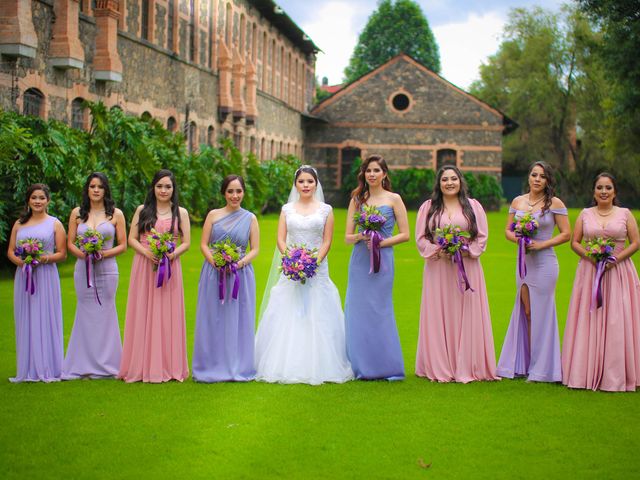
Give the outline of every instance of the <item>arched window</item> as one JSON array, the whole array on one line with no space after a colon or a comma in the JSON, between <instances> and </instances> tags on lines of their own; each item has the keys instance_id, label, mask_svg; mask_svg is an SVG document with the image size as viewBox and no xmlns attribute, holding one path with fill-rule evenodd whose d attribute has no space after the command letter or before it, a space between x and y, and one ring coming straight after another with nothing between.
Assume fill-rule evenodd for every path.
<instances>
[{"instance_id":1,"label":"arched window","mask_svg":"<svg viewBox=\"0 0 640 480\"><path fill-rule=\"evenodd\" d=\"M36 116L44 119L44 106L45 98L43 93L39 90L35 88L30 88L24 92L23 99L23 114L26 115Z\"/></svg>"},{"instance_id":2,"label":"arched window","mask_svg":"<svg viewBox=\"0 0 640 480\"><path fill-rule=\"evenodd\" d=\"M256 140L255 136L250 136L249 141L249 153L254 154L252 155L257 155L256 148Z\"/></svg>"},{"instance_id":3,"label":"arched window","mask_svg":"<svg viewBox=\"0 0 640 480\"><path fill-rule=\"evenodd\" d=\"M149 121L153 118L149 111L145 111L141 114L140 118L145 121Z\"/></svg>"},{"instance_id":4,"label":"arched window","mask_svg":"<svg viewBox=\"0 0 640 480\"><path fill-rule=\"evenodd\" d=\"M207 145L212 146L214 146L215 142L215 131L213 126L209 126L207 130Z\"/></svg>"},{"instance_id":5,"label":"arched window","mask_svg":"<svg viewBox=\"0 0 640 480\"><path fill-rule=\"evenodd\" d=\"M262 160L266 160L266 139L264 138L261 139L260 152L260 159Z\"/></svg>"},{"instance_id":6,"label":"arched window","mask_svg":"<svg viewBox=\"0 0 640 480\"><path fill-rule=\"evenodd\" d=\"M445 165L456 165L457 161L457 154L456 150L450 149L441 149L437 151L437 169L439 169Z\"/></svg>"},{"instance_id":7,"label":"arched window","mask_svg":"<svg viewBox=\"0 0 640 480\"><path fill-rule=\"evenodd\" d=\"M246 38L246 22L245 15L241 13L240 20L240 31L239 46L238 50L243 58L247 47Z\"/></svg>"},{"instance_id":8,"label":"arched window","mask_svg":"<svg viewBox=\"0 0 640 480\"><path fill-rule=\"evenodd\" d=\"M275 148L276 148L276 144L274 140L271 140L270 151L270 158L272 159L276 157L276 153Z\"/></svg>"},{"instance_id":9,"label":"arched window","mask_svg":"<svg viewBox=\"0 0 640 480\"><path fill-rule=\"evenodd\" d=\"M232 37L232 9L230 1L226 6L225 27L225 41L228 47L232 46L231 45Z\"/></svg>"},{"instance_id":10,"label":"arched window","mask_svg":"<svg viewBox=\"0 0 640 480\"><path fill-rule=\"evenodd\" d=\"M252 25L251 46L251 56L252 60L255 64L257 60L257 48L258 44L257 33L257 24L254 22Z\"/></svg>"},{"instance_id":11,"label":"arched window","mask_svg":"<svg viewBox=\"0 0 640 480\"><path fill-rule=\"evenodd\" d=\"M271 75L269 89L270 89L269 93L276 96L275 89L276 67L277 63L275 59L276 51L275 39L273 39L271 43L269 54L269 64L271 68Z\"/></svg>"},{"instance_id":12,"label":"arched window","mask_svg":"<svg viewBox=\"0 0 640 480\"><path fill-rule=\"evenodd\" d=\"M87 126L86 119L84 104L84 99L79 97L78 97L72 101L71 108L71 127L77 129L81 130L85 130Z\"/></svg>"},{"instance_id":13,"label":"arched window","mask_svg":"<svg viewBox=\"0 0 640 480\"><path fill-rule=\"evenodd\" d=\"M189 124L188 135L188 152L192 152L196 150L197 142L197 127L196 123L193 121Z\"/></svg>"},{"instance_id":14,"label":"arched window","mask_svg":"<svg viewBox=\"0 0 640 480\"><path fill-rule=\"evenodd\" d=\"M167 130L173 133L175 133L177 128L177 123L176 119L172 116L170 116L167 121Z\"/></svg>"},{"instance_id":15,"label":"arched window","mask_svg":"<svg viewBox=\"0 0 640 480\"><path fill-rule=\"evenodd\" d=\"M268 62L268 44L267 33L263 31L263 43L261 53L262 72L262 76L260 79L260 89L266 92L268 81L268 72L267 68Z\"/></svg>"}]
</instances>

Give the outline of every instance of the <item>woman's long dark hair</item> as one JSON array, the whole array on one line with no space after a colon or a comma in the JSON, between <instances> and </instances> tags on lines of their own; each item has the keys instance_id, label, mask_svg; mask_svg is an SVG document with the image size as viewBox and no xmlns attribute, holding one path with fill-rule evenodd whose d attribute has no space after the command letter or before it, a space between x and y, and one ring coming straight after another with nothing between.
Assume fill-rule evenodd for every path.
<instances>
[{"instance_id":1,"label":"woman's long dark hair","mask_svg":"<svg viewBox=\"0 0 640 480\"><path fill-rule=\"evenodd\" d=\"M386 175L382 182L382 188L388 191L392 191L391 183L388 174L389 169L385 160L381 155L374 154L369 156L361 165L357 176L358 186L350 193L355 202L356 208L358 208L366 202L370 196L369 187L365 177L366 171L371 162L375 162L379 164L382 170Z\"/></svg>"},{"instance_id":2,"label":"woman's long dark hair","mask_svg":"<svg viewBox=\"0 0 640 480\"><path fill-rule=\"evenodd\" d=\"M458 176L460 183L460 189L458 193L458 199L462 208L462 212L469 226L470 240L476 239L478 232L478 228L475 214L469 200L467 184L463 176L458 168L452 165L445 165L438 170L431 198L431 204L427 216L425 230L425 235L428 240L434 241L432 230L436 228L440 221L444 208L443 194L439 184L445 171L451 170Z\"/></svg>"},{"instance_id":3,"label":"woman's long dark hair","mask_svg":"<svg viewBox=\"0 0 640 480\"><path fill-rule=\"evenodd\" d=\"M528 172L526 192L529 193L530 189L528 181L530 175L533 169L537 166L543 169L546 181L544 192L545 200L541 212L542 215L550 209L555 194L556 184L555 174L551 165L543 161L536 161L530 165Z\"/></svg>"},{"instance_id":4,"label":"woman's long dark hair","mask_svg":"<svg viewBox=\"0 0 640 480\"><path fill-rule=\"evenodd\" d=\"M110 187L106 175L100 172L93 172L88 177L84 185L82 192L82 201L79 212L79 217L83 222L87 221L91 208L91 204L88 192L91 181L95 178L99 179L101 181L104 191L103 203L104 202L105 213L108 219L113 218L115 208L115 204L112 198Z\"/></svg>"},{"instance_id":5,"label":"woman's long dark hair","mask_svg":"<svg viewBox=\"0 0 640 480\"><path fill-rule=\"evenodd\" d=\"M150 188L145 199L144 204L139 216L138 227L139 233L148 232L154 227L157 220L157 204L155 194L155 185L163 178L167 177L172 181L173 189L171 200L171 211L172 215L171 228L173 232L177 223L178 231L182 235L180 220L178 196L178 190L175 177L171 171L166 169L162 169L155 174L152 180Z\"/></svg>"},{"instance_id":6,"label":"woman's long dark hair","mask_svg":"<svg viewBox=\"0 0 640 480\"><path fill-rule=\"evenodd\" d=\"M22 224L26 223L30 219L32 215L32 211L29 205L30 198L34 192L38 190L42 190L49 201L51 197L49 187L45 184L41 183L37 183L31 185L27 190L25 196L25 206L19 217L18 222Z\"/></svg>"},{"instance_id":7,"label":"woman's long dark hair","mask_svg":"<svg viewBox=\"0 0 640 480\"><path fill-rule=\"evenodd\" d=\"M607 178L611 180L613 186L614 192L616 195L613 200L613 205L618 206L622 206L618 199L618 193L617 182L614 176L607 172L602 172L596 176L593 182L592 189L592 193L595 193L595 189L597 182L600 178ZM597 206L595 199L593 194L590 206Z\"/></svg>"}]
</instances>

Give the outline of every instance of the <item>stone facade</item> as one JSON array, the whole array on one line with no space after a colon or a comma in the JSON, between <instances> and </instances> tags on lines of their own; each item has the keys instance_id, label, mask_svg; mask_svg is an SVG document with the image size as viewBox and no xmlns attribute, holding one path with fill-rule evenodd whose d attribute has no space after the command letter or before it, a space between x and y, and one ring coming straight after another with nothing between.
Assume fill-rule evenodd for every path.
<instances>
[{"instance_id":1,"label":"stone facade","mask_svg":"<svg viewBox=\"0 0 640 480\"><path fill-rule=\"evenodd\" d=\"M356 156L365 157L374 153L383 155L392 170L413 167L435 169L446 163L455 164L462 170L500 175L502 162L502 137L514 124L501 113L451 84L407 55L399 55L358 80L346 86L314 108L310 113L315 119L307 123L305 142L306 157L308 161L321 167L325 183L330 188L339 188L343 177L349 170Z\"/></svg>"},{"instance_id":2,"label":"stone facade","mask_svg":"<svg viewBox=\"0 0 640 480\"><path fill-rule=\"evenodd\" d=\"M233 137L243 151L251 150L264 159L283 153L302 155L304 136L302 117L313 103L315 58L317 48L289 18L279 13L274 2L238 0L69 0L75 10L61 0L6 0L12 8L6 10L9 17L19 11L31 21L15 22L18 33L6 38L0 37L0 47L13 43L3 51L0 67L0 107L22 111L25 91L35 91L44 98L40 116L70 122L72 100L82 99L104 102L108 107L118 106L132 115L149 114L166 125L170 122L196 136L190 144L213 142L218 135ZM76 58L61 59L69 68L53 65L50 56L52 38L61 44L60 52L73 51ZM53 37L53 29L62 14L68 11L75 15L65 17L64 36ZM221 98L229 98L230 109L221 109ZM15 42L27 45L16 54ZM37 47L29 49L33 42L33 30L37 37ZM98 76L96 65L97 61L101 66Z\"/></svg>"}]
</instances>

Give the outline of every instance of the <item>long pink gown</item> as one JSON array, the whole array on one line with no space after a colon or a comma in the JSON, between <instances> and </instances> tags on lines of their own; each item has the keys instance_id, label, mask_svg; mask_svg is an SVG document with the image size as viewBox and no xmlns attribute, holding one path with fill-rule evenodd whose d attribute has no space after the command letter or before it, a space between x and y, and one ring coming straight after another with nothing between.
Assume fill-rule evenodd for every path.
<instances>
[{"instance_id":1,"label":"long pink gown","mask_svg":"<svg viewBox=\"0 0 640 480\"><path fill-rule=\"evenodd\" d=\"M567 387L611 391L635 391L640 384L640 282L632 260L627 258L605 272L602 283L603 305L595 310L590 309L592 286L597 268L589 260L581 259L578 264L565 329L562 356L563 382ZM627 220L631 214L628 209L618 207L604 227L597 222L593 207L582 211L577 222L582 222L583 238L606 237L614 238L616 242L614 256L624 249L627 233Z\"/></svg>"},{"instance_id":2,"label":"long pink gown","mask_svg":"<svg viewBox=\"0 0 640 480\"><path fill-rule=\"evenodd\" d=\"M179 258L171 263L172 275L168 282L160 287L156 286L157 271L153 271L153 263L142 255L136 253L133 261L128 296L122 358L118 377L128 382L139 381L157 383L173 380L183 381L189 374L186 350L186 337L183 282ZM158 219L154 228L161 233L170 230L171 219ZM147 248L146 233L141 233L140 242Z\"/></svg>"},{"instance_id":3,"label":"long pink gown","mask_svg":"<svg viewBox=\"0 0 640 480\"><path fill-rule=\"evenodd\" d=\"M416 363L416 375L428 378L433 381L446 382L452 381L465 383L478 380L497 380L494 345L490 315L483 272L479 259L486 247L488 228L486 215L480 203L471 199L471 205L475 214L478 228L478 236L469 244L469 256L464 257L464 264L469 282L474 291L468 290L463 293L458 289L456 265L447 258L436 259L435 255L439 251L439 246L425 237L426 217L432 201L426 201L419 210L416 228L416 241L419 252L425 259L418 345ZM435 226L431 224L432 230L450 223L460 226L464 230L468 230L468 223L460 211L450 221L445 214Z\"/></svg>"}]
</instances>

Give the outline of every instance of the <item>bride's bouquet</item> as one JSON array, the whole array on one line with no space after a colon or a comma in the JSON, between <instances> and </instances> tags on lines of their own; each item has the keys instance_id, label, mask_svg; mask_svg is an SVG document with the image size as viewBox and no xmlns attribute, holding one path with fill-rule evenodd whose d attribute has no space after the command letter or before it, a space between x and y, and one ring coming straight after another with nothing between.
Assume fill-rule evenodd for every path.
<instances>
[{"instance_id":1,"label":"bride's bouquet","mask_svg":"<svg viewBox=\"0 0 640 480\"><path fill-rule=\"evenodd\" d=\"M370 252L370 269L369 273L379 273L381 261L380 248L380 243L382 239L380 232L387 220L385 216L375 206L365 205L361 211L354 214L354 221L362 233L370 238L371 243Z\"/></svg>"},{"instance_id":2,"label":"bride's bouquet","mask_svg":"<svg viewBox=\"0 0 640 480\"><path fill-rule=\"evenodd\" d=\"M616 263L616 258L613 254L615 247L615 241L611 238L601 237L598 237L585 241L586 257L593 259L596 263L596 273L592 287L591 306L592 310L602 307L602 281L607 263Z\"/></svg>"},{"instance_id":3,"label":"bride's bouquet","mask_svg":"<svg viewBox=\"0 0 640 480\"><path fill-rule=\"evenodd\" d=\"M226 278L228 274L234 274L234 283L232 291L232 299L237 300L239 292L239 276L237 272L237 262L242 258L243 252L242 247L238 246L227 237L222 241L209 244L209 248L212 254L214 266L218 271L218 279L219 301L223 304L226 296Z\"/></svg>"},{"instance_id":4,"label":"bride's bouquet","mask_svg":"<svg viewBox=\"0 0 640 480\"><path fill-rule=\"evenodd\" d=\"M317 249L308 249L303 245L296 244L288 246L282 258L279 270L288 278L294 281L298 281L302 284L305 284L307 279L311 278L315 275L319 265L317 257L318 253Z\"/></svg>"},{"instance_id":5,"label":"bride's bouquet","mask_svg":"<svg viewBox=\"0 0 640 480\"><path fill-rule=\"evenodd\" d=\"M95 279L95 270L92 268L95 263L103 258L102 254L105 238L99 231L89 228L82 234L78 234L74 243L85 255L85 267L87 288L96 287L96 300L101 306L101 303L97 289L97 285Z\"/></svg>"},{"instance_id":6,"label":"bride's bouquet","mask_svg":"<svg viewBox=\"0 0 640 480\"><path fill-rule=\"evenodd\" d=\"M18 257L22 259L24 263L22 269L26 276L25 291L26 291L33 295L35 292L34 268L40 264L40 258L43 253L44 255L44 247L42 241L36 238L26 238L18 241L14 253Z\"/></svg>"},{"instance_id":7,"label":"bride's bouquet","mask_svg":"<svg viewBox=\"0 0 640 480\"><path fill-rule=\"evenodd\" d=\"M147 237L150 249L153 254L159 261L158 266L154 265L154 270L157 270L157 278L156 287L158 288L163 286L171 277L171 263L168 257L168 254L174 252L176 245L173 233L169 231L161 233L154 229L151 229L150 233Z\"/></svg>"},{"instance_id":8,"label":"bride's bouquet","mask_svg":"<svg viewBox=\"0 0 640 480\"><path fill-rule=\"evenodd\" d=\"M538 232L539 222L530 212L514 217L514 220L510 226L510 230L515 233L518 240L518 267L520 279L523 279L527 274L525 257L526 251L526 246L530 244L532 240L530 239Z\"/></svg>"},{"instance_id":9,"label":"bride's bouquet","mask_svg":"<svg viewBox=\"0 0 640 480\"><path fill-rule=\"evenodd\" d=\"M462 230L458 225L449 224L441 228L437 228L435 232L436 241L442 251L446 252L457 266L458 276L458 285L461 292L468 290L475 291L471 288L464 266L462 252L469 251L468 243L470 238L469 232Z\"/></svg>"}]
</instances>

